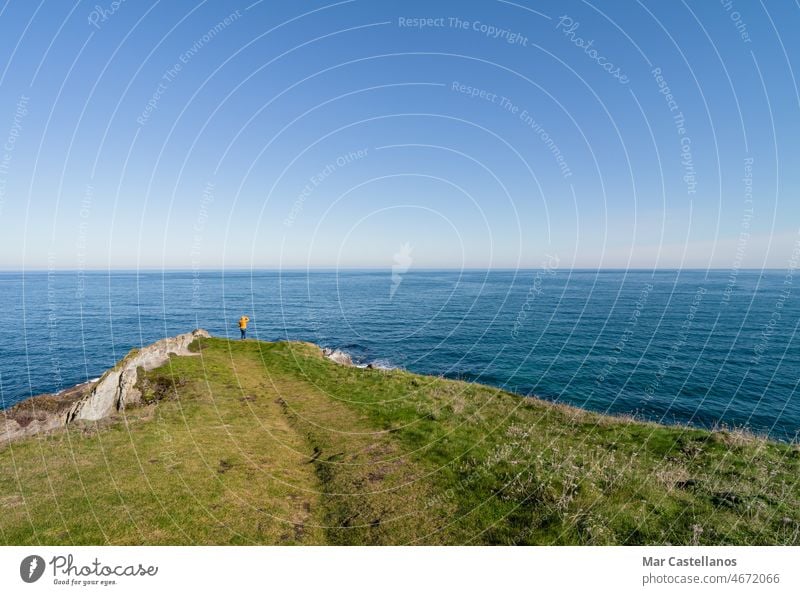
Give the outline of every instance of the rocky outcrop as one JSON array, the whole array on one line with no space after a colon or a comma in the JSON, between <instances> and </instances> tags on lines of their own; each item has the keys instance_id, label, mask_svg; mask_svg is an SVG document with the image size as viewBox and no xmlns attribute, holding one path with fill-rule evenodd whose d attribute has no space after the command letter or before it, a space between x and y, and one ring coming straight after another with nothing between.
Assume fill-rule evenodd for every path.
<instances>
[{"instance_id":1,"label":"rocky outcrop","mask_svg":"<svg viewBox=\"0 0 800 595\"><path fill-rule=\"evenodd\" d=\"M348 366L353 366L354 364L350 355L340 350L336 349L327 348L323 348L322 351L324 356L328 359L337 363L341 365Z\"/></svg>"},{"instance_id":2,"label":"rocky outcrop","mask_svg":"<svg viewBox=\"0 0 800 595\"><path fill-rule=\"evenodd\" d=\"M0 412L0 443L17 438L52 430L79 420L98 421L141 401L141 393L137 386L139 368L148 371L166 364L171 354L185 356L194 354L187 348L196 338L209 337L209 333L201 328L192 332L166 338L140 349L134 349L96 382L77 386L58 395L44 395L24 401L4 412Z\"/></svg>"},{"instance_id":3,"label":"rocky outcrop","mask_svg":"<svg viewBox=\"0 0 800 595\"><path fill-rule=\"evenodd\" d=\"M57 394L48 394L36 396L16 404L8 409L0 412L0 444L7 441L53 430L64 426L74 405L86 397L94 387L95 382L88 382L63 391Z\"/></svg>"},{"instance_id":4,"label":"rocky outcrop","mask_svg":"<svg viewBox=\"0 0 800 595\"><path fill-rule=\"evenodd\" d=\"M77 420L86 420L93 421L104 418L117 411L123 410L127 405L138 404L141 400L141 393L136 386L139 368L148 371L163 365L169 360L170 354L181 355L192 355L187 346L199 337L209 337L209 333L201 328L192 332L165 338L139 350L134 350L103 376L88 396L74 406L68 421Z\"/></svg>"}]
</instances>

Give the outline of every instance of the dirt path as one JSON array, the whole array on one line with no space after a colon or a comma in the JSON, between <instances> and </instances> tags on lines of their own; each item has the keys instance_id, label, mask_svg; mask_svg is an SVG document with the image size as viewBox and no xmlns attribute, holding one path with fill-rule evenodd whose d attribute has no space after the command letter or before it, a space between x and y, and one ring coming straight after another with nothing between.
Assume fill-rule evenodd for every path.
<instances>
[{"instance_id":1,"label":"dirt path","mask_svg":"<svg viewBox=\"0 0 800 595\"><path fill-rule=\"evenodd\" d=\"M438 543L438 525L448 518L441 499L436 497L436 491L425 478L425 471L405 456L399 443L384 431L376 431L353 409L305 381L265 370L262 363L257 360L251 363L262 368L261 375L239 369L236 374L248 385L258 377L260 390L275 396L274 405L279 408L281 421L273 420L272 424L283 431L282 422L288 424L305 445L303 466L314 471L319 489L317 496L318 507L314 506L314 519L324 531L327 543L337 544ZM305 524L314 522L305 518Z\"/></svg>"}]
</instances>

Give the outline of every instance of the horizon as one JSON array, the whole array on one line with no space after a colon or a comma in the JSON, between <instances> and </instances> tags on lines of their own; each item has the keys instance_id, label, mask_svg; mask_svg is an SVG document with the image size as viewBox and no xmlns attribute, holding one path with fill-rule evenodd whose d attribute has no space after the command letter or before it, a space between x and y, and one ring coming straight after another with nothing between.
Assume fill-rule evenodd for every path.
<instances>
[{"instance_id":1,"label":"horizon","mask_svg":"<svg viewBox=\"0 0 800 595\"><path fill-rule=\"evenodd\" d=\"M153 267L131 268L52 269L42 268L16 269L0 269L0 274L16 274L29 272L48 273L94 273L119 272L132 273L143 272L160 273L179 272L183 273L208 272L330 272L344 271L365 272L392 272L391 267L361 267L357 266L345 267L287 267L281 268L259 267L234 267L196 269L188 267L162 268ZM665 267L652 268L642 267L623 268L607 267L560 267L549 270L557 272L723 272L731 274L735 272L772 272L785 273L785 269L777 267L754 268L750 267L741 267L733 271L727 268ZM540 267L522 267L518 268L504 267L483 268L475 267L454 268L442 267L417 267L402 274L412 274L416 272L534 272L543 269Z\"/></svg>"}]
</instances>

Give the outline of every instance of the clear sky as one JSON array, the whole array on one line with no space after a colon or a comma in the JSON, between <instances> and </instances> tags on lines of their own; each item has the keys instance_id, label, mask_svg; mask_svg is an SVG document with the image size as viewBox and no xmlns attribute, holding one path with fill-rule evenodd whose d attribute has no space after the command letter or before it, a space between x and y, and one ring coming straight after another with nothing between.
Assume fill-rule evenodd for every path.
<instances>
[{"instance_id":1,"label":"clear sky","mask_svg":"<svg viewBox=\"0 0 800 595\"><path fill-rule=\"evenodd\" d=\"M791 2L700 1L684 2L545 2L287 1L235 2L8 0L0 15L0 268L420 267L539 267L554 259L560 267L790 267L800 239L800 97L794 69L800 64L800 6Z\"/></svg>"}]
</instances>

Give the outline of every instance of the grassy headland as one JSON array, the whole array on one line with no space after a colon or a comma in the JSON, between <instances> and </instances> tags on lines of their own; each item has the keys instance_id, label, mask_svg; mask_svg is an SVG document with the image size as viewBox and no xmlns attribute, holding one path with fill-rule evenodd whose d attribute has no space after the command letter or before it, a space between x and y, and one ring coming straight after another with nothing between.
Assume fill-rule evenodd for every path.
<instances>
[{"instance_id":1,"label":"grassy headland","mask_svg":"<svg viewBox=\"0 0 800 595\"><path fill-rule=\"evenodd\" d=\"M323 358L318 347L301 343L244 342L210 338L192 344L199 357L173 357L167 365L138 376L145 403L101 424L85 423L0 446L0 544L800 544L800 451L796 445L780 444L743 434L671 427L606 416L518 396L494 388L410 373L343 367Z\"/></svg>"}]
</instances>

